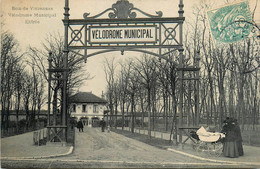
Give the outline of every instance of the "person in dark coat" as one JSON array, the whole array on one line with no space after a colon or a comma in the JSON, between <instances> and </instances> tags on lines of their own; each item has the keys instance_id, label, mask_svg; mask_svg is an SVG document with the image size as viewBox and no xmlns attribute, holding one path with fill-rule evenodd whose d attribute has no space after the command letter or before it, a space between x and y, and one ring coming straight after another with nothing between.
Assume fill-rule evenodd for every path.
<instances>
[{"instance_id":1,"label":"person in dark coat","mask_svg":"<svg viewBox=\"0 0 260 169\"><path fill-rule=\"evenodd\" d=\"M222 123L224 123L222 131L226 135L224 140L223 141L223 152L224 156L229 157L238 157L243 155L242 138L240 128L238 123L236 119L231 118L227 117L225 121Z\"/></svg>"},{"instance_id":2,"label":"person in dark coat","mask_svg":"<svg viewBox=\"0 0 260 169\"><path fill-rule=\"evenodd\" d=\"M79 133L81 130L83 133L83 127L84 129L83 123L80 119L77 124L77 128L79 129Z\"/></svg>"},{"instance_id":3,"label":"person in dark coat","mask_svg":"<svg viewBox=\"0 0 260 169\"><path fill-rule=\"evenodd\" d=\"M242 141L243 141L242 138L241 131L239 125L237 121L237 119L234 120L235 126L235 128L237 136L237 140L236 141L238 146L239 156L243 156L244 155Z\"/></svg>"},{"instance_id":4,"label":"person in dark coat","mask_svg":"<svg viewBox=\"0 0 260 169\"><path fill-rule=\"evenodd\" d=\"M100 124L102 132L104 132L106 125L106 123L102 117L102 121L101 119Z\"/></svg>"}]
</instances>

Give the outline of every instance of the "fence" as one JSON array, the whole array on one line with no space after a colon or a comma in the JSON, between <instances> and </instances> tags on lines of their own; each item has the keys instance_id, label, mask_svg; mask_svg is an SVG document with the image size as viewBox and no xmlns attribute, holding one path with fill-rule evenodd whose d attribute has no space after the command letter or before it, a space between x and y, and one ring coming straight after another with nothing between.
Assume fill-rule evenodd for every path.
<instances>
[{"instance_id":1,"label":"fence","mask_svg":"<svg viewBox=\"0 0 260 169\"><path fill-rule=\"evenodd\" d=\"M68 127L67 135L68 133L67 137L68 135L67 140L67 144L74 145L75 141L75 127L70 125Z\"/></svg>"},{"instance_id":2,"label":"fence","mask_svg":"<svg viewBox=\"0 0 260 169\"><path fill-rule=\"evenodd\" d=\"M45 144L46 144L47 138L47 130L48 129L44 128L33 132L33 140L34 144L39 146Z\"/></svg>"}]
</instances>

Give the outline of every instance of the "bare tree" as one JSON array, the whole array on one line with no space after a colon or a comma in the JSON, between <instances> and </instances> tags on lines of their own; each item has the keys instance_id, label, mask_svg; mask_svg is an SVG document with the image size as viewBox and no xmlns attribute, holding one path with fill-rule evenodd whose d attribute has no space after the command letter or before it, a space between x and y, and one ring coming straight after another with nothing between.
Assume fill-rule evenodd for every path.
<instances>
[{"instance_id":1,"label":"bare tree","mask_svg":"<svg viewBox=\"0 0 260 169\"><path fill-rule=\"evenodd\" d=\"M18 65L20 64L22 55L19 55L18 46L18 42L17 42L12 34L7 32L3 32L2 34L1 32L1 42L2 40L1 47L1 99L2 111L1 116L2 116L1 120L2 128L6 131L8 131L9 121L9 115L12 101L11 100L14 93L15 84L16 80L15 77L16 79L15 73L16 75Z\"/></svg>"},{"instance_id":2,"label":"bare tree","mask_svg":"<svg viewBox=\"0 0 260 169\"><path fill-rule=\"evenodd\" d=\"M137 59L137 65L135 65L135 68L138 74L138 75L142 80L140 81L144 83L142 84L147 91L147 103L148 121L148 134L151 139L151 93L154 81L156 80L156 66L155 66L153 61L152 60L149 56L144 54L141 59Z\"/></svg>"},{"instance_id":3,"label":"bare tree","mask_svg":"<svg viewBox=\"0 0 260 169\"><path fill-rule=\"evenodd\" d=\"M63 41L63 37L59 35L54 34L48 36L43 44L44 50L41 50L34 47L29 47L28 53L31 59L31 63L34 63L37 68L37 71L41 73L42 77L48 82L48 74L47 69L48 65L47 61L50 52L52 53L51 57L52 63L52 68L58 69L63 67L63 47L64 43ZM67 92L68 96L86 80L91 79L90 75L86 71L82 71L84 66L82 62L74 62L82 56L77 55L73 53L69 53L68 63L75 63L69 67L68 78ZM52 95L53 99L52 103L53 111L55 115L59 112L59 108L61 104L62 91L61 93L62 85L62 74L59 72L57 72L52 74L52 77L58 80L52 80L52 85L51 85L53 93ZM53 122L56 123L56 118Z\"/></svg>"},{"instance_id":4,"label":"bare tree","mask_svg":"<svg viewBox=\"0 0 260 169\"><path fill-rule=\"evenodd\" d=\"M127 64L120 63L121 68L119 78L119 94L120 104L122 116L122 130L124 129L125 123L125 107L127 102L129 91L128 93L128 88L130 80L130 71L132 67L133 62L131 61L127 61ZM130 105L129 103L128 105Z\"/></svg>"},{"instance_id":5,"label":"bare tree","mask_svg":"<svg viewBox=\"0 0 260 169\"><path fill-rule=\"evenodd\" d=\"M19 128L18 124L19 118L19 112L20 110L22 97L23 91L24 87L23 89L24 77L23 79L24 73L24 67L23 65L19 65L19 66L15 72L15 78L16 80L14 86L15 84L15 91L14 95L16 99L15 103L16 115L16 127L17 131L15 132L18 132L18 128Z\"/></svg>"},{"instance_id":6,"label":"bare tree","mask_svg":"<svg viewBox=\"0 0 260 169\"><path fill-rule=\"evenodd\" d=\"M104 66L105 76L107 84L107 97L109 104L110 112L110 120L114 120L114 119L111 119L111 117L115 117L115 124L114 124L116 129L117 125L117 94L115 92L116 88L115 90L116 85L115 80L115 75L116 67L115 60L113 57L111 61L110 61L106 58L104 62ZM116 103L115 110L116 110L114 114L114 103ZM115 115L115 116L112 115L116 114Z\"/></svg>"}]
</instances>

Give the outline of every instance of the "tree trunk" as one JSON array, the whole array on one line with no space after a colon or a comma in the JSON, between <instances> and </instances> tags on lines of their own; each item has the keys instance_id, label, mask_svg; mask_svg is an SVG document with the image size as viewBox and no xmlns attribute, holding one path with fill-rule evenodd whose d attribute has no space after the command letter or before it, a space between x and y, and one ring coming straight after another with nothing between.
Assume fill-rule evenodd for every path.
<instances>
[{"instance_id":1,"label":"tree trunk","mask_svg":"<svg viewBox=\"0 0 260 169\"><path fill-rule=\"evenodd\" d=\"M131 123L132 121L131 129L132 133L134 133L134 129L135 125L134 127L135 122L134 109L134 93L132 93L131 96L131 113L132 117L131 120L132 118Z\"/></svg>"},{"instance_id":2,"label":"tree trunk","mask_svg":"<svg viewBox=\"0 0 260 169\"><path fill-rule=\"evenodd\" d=\"M148 85L147 90L148 94L147 92L148 96L147 98L148 100L148 135L151 140L151 90L149 86Z\"/></svg>"}]
</instances>

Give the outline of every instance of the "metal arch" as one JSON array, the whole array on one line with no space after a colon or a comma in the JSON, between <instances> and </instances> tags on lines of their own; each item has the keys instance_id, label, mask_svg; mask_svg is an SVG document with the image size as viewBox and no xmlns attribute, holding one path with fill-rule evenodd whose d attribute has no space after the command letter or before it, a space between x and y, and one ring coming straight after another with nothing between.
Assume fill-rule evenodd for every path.
<instances>
[{"instance_id":1,"label":"metal arch","mask_svg":"<svg viewBox=\"0 0 260 169\"><path fill-rule=\"evenodd\" d=\"M109 11L113 11L108 14L108 15L110 19L117 18L136 18L137 15L136 12L131 12L134 11L134 10L139 12L148 17L153 18L161 18L163 14L161 11L156 11L156 15L152 15L145 12L139 9L134 7L134 5L127 0L119 0L111 6L113 7L111 8L109 8L98 14L93 16L88 16L91 14L89 13L84 13L83 15L84 19L93 19L97 18L101 16Z\"/></svg>"},{"instance_id":2,"label":"metal arch","mask_svg":"<svg viewBox=\"0 0 260 169\"><path fill-rule=\"evenodd\" d=\"M90 57L100 54L105 53L117 51L133 51L145 53L155 56L156 56L167 61L173 63L176 67L177 65L177 63L162 55L160 55L156 53L140 49L134 49L136 48L131 49L127 49L121 48L123 49L118 48L120 49L110 49L99 51L89 54L86 56L84 56L73 62L68 65L69 67L81 61L81 60L85 60Z\"/></svg>"},{"instance_id":3,"label":"metal arch","mask_svg":"<svg viewBox=\"0 0 260 169\"><path fill-rule=\"evenodd\" d=\"M80 58L77 60L71 63L69 63L69 67L77 63L82 60L89 58L89 57L104 53L115 51L118 51L114 49L107 49L109 50L104 50L92 53L87 55L88 56L82 56L84 57Z\"/></svg>"},{"instance_id":4,"label":"metal arch","mask_svg":"<svg viewBox=\"0 0 260 169\"><path fill-rule=\"evenodd\" d=\"M185 17L183 16L184 10L183 0L179 0L179 17L162 18L162 12L157 12L156 11L157 15L151 15L140 10L136 8L128 8L125 10L120 7L120 12L114 9L117 8L109 8L103 12L99 14L92 17L88 17L90 13L86 13L83 15L84 19L69 19L69 0L65 0L65 10L64 17L63 21L65 29L64 52L64 68L63 77L64 75L62 94L63 92L62 100L63 106L62 115L62 121L65 127L67 127L63 129L63 133L65 137L65 141L67 141L66 129L68 127L66 123L67 113L68 113L66 107L68 103L67 100L67 79L68 67L79 62L84 59L85 60L89 57L104 53L115 51L121 51L122 53L125 51L133 51L145 53L165 59L167 61L176 65L176 63L166 57L170 52L169 51L161 55L161 49L166 48L174 48L174 50L179 50L179 54L180 58L179 60L181 69L183 66L184 61L183 48L183 24ZM110 49L105 46L100 45L103 49L102 51L94 52L88 55L87 54L88 46L90 50L95 48L87 43L82 46L74 46L74 49L85 49L85 55L81 54L79 55L82 57L71 63L68 63L68 52L70 51L76 53L76 51L70 50L72 46L69 46L68 40L68 33L70 25L85 25L85 42L89 42L87 37L88 29L87 25L100 25L105 24L110 25L121 25L119 24L128 25L141 25L157 24L161 25L163 23L175 23L179 24L179 43L176 45L168 46L164 46L161 43L161 26L159 26L160 40L158 45L154 44L149 46L145 43L141 46L135 48L126 44L124 46L116 44L118 46L113 46L107 45ZM182 127L183 121L183 82L184 70L180 70L181 79L180 100L178 111L180 114L180 124ZM150 139L151 137L151 108L149 105L148 110L148 133ZM151 47L159 49L159 54L144 50L138 48L151 48ZM109 14L109 18L103 19L96 19L110 10L113 10ZM147 18L136 18L136 12L133 11L141 12L144 15L149 17ZM118 0L118 2L123 2L123 4L128 2L128 0ZM182 134L180 130L180 138L179 140L182 144ZM177 121L175 121L175 132L177 132ZM197 90L197 96L199 96L199 90ZM199 110L195 108L195 114ZM177 143L177 136L175 139ZM175 118L177 118L175 113ZM75 41L75 39L72 40Z\"/></svg>"},{"instance_id":5,"label":"metal arch","mask_svg":"<svg viewBox=\"0 0 260 169\"><path fill-rule=\"evenodd\" d=\"M171 60L168 58L162 55L148 51L140 49L128 49L125 51L133 51L145 53L156 56L167 61L173 63L176 67L177 65L177 63L172 60Z\"/></svg>"}]
</instances>

